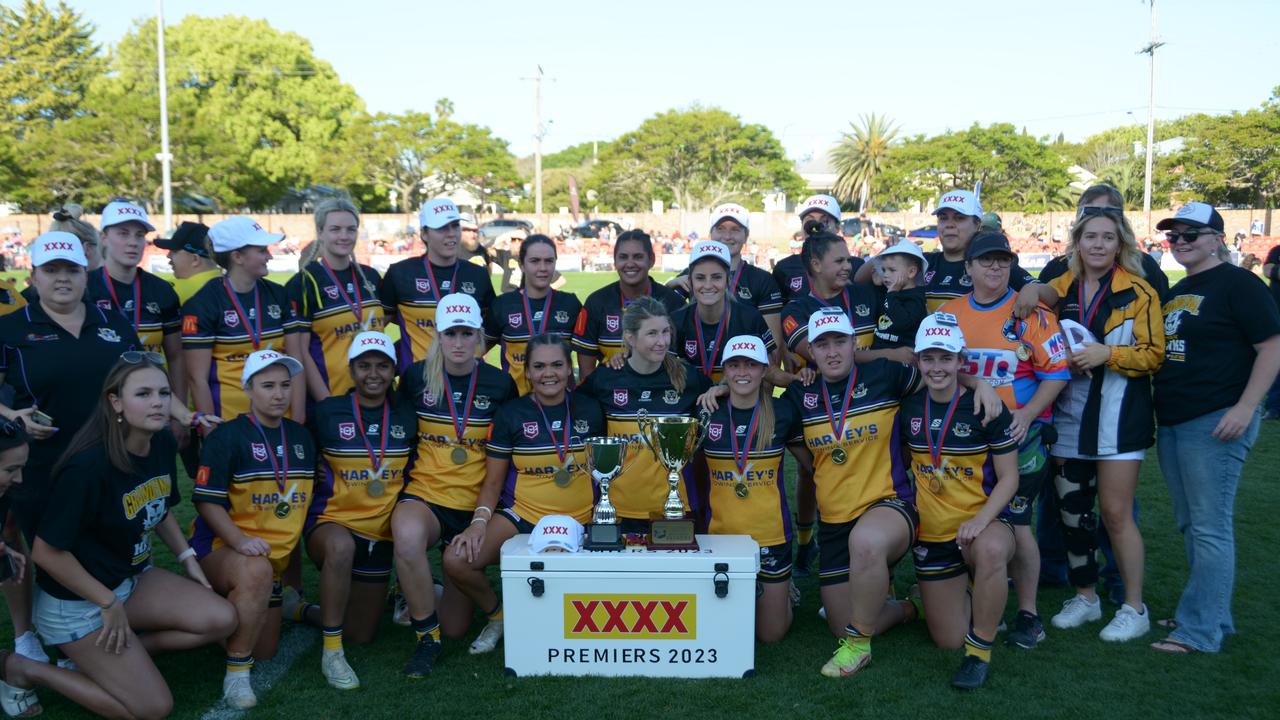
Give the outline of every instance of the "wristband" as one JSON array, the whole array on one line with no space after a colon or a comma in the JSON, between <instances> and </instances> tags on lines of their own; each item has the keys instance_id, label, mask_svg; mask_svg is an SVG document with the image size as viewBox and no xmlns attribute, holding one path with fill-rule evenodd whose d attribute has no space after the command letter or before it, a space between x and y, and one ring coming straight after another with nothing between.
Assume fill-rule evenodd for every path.
<instances>
[{"instance_id":1,"label":"wristband","mask_svg":"<svg viewBox=\"0 0 1280 720\"><path fill-rule=\"evenodd\" d=\"M176 559L177 563L182 563L187 559L195 556L196 554L195 550L189 546L188 548L178 555Z\"/></svg>"},{"instance_id":2,"label":"wristband","mask_svg":"<svg viewBox=\"0 0 1280 720\"><path fill-rule=\"evenodd\" d=\"M491 515L493 514L493 509L486 506L478 506L474 509L477 511L483 510L487 512Z\"/></svg>"},{"instance_id":3,"label":"wristband","mask_svg":"<svg viewBox=\"0 0 1280 720\"><path fill-rule=\"evenodd\" d=\"M488 520L487 518L473 518L470 524L474 524L478 522L487 524Z\"/></svg>"}]
</instances>

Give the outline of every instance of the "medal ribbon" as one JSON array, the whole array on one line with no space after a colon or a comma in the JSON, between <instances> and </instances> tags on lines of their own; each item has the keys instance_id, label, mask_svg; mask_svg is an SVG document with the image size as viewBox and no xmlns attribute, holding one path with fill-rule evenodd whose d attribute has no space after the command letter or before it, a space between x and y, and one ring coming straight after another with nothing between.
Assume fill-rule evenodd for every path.
<instances>
[{"instance_id":1,"label":"medal ribbon","mask_svg":"<svg viewBox=\"0 0 1280 720\"><path fill-rule=\"evenodd\" d=\"M224 276L223 284L237 314L240 318L250 336L253 345L255 350L260 349L260 342L262 334L262 317L258 284L255 281L254 292L255 321L256 329L250 326L249 320L236 294Z\"/></svg>"},{"instance_id":2,"label":"medal ribbon","mask_svg":"<svg viewBox=\"0 0 1280 720\"><path fill-rule=\"evenodd\" d=\"M387 455L389 412L389 403L384 399L383 408L382 423L379 428L380 434L379 442L380 448L380 455L375 455L373 447L367 440L367 430L362 421L361 411L356 399L356 395L352 392L351 396L352 410L360 436L371 461L373 471L380 476Z\"/></svg>"},{"instance_id":3,"label":"medal ribbon","mask_svg":"<svg viewBox=\"0 0 1280 720\"><path fill-rule=\"evenodd\" d=\"M535 334L541 334L545 332L548 323L552 297L554 291L549 287L544 303L542 318L538 331L534 333L534 316L531 310L526 293L523 289L519 292L531 338Z\"/></svg>"},{"instance_id":4,"label":"medal ribbon","mask_svg":"<svg viewBox=\"0 0 1280 720\"><path fill-rule=\"evenodd\" d=\"M1084 297L1084 281L1083 277L1078 280L1077 290L1081 324L1088 329L1094 317L1109 286L1114 273L1114 268L1100 280L1098 289L1093 298L1089 301L1086 315L1086 305Z\"/></svg>"},{"instance_id":5,"label":"medal ribbon","mask_svg":"<svg viewBox=\"0 0 1280 720\"><path fill-rule=\"evenodd\" d=\"M731 280L728 287L728 294L736 294L736 290L738 285L746 262L740 259L738 267L733 273Z\"/></svg>"},{"instance_id":6,"label":"medal ribbon","mask_svg":"<svg viewBox=\"0 0 1280 720\"><path fill-rule=\"evenodd\" d=\"M839 444L844 438L844 431L848 409L856 383L857 369L855 365L849 377L848 384L841 406L838 424L830 403L830 394L825 379L822 380L823 390L823 398L831 426L835 436L835 442Z\"/></svg>"},{"instance_id":7,"label":"medal ribbon","mask_svg":"<svg viewBox=\"0 0 1280 720\"><path fill-rule=\"evenodd\" d=\"M358 278L353 268L351 268L352 276L352 285L355 292L356 301L353 303L351 298L345 290L342 282L340 282L335 273L324 258L320 258L320 262L332 282L337 286L338 290L347 306L350 308L358 323L362 324L363 304Z\"/></svg>"},{"instance_id":8,"label":"medal ribbon","mask_svg":"<svg viewBox=\"0 0 1280 720\"><path fill-rule=\"evenodd\" d=\"M620 308L624 309L628 306L630 301L626 299L622 291L621 282L619 282L619 286ZM650 278L645 295L646 296L652 296L652 286L653 282Z\"/></svg>"},{"instance_id":9,"label":"medal ribbon","mask_svg":"<svg viewBox=\"0 0 1280 720\"><path fill-rule=\"evenodd\" d=\"M288 447L286 430L283 421L280 426L281 438L281 446L283 453L283 474L279 463L276 459L275 449L267 437L264 428L252 412L248 414L251 422L259 432L267 448L267 454L270 461L277 486L281 494L285 494L285 485L287 481L289 469L288 464ZM288 502L286 497L281 501Z\"/></svg>"},{"instance_id":10,"label":"medal ribbon","mask_svg":"<svg viewBox=\"0 0 1280 720\"><path fill-rule=\"evenodd\" d=\"M478 362L471 372L468 392L465 399L465 409L462 418L461 426L459 426L458 417L452 398L452 391L449 377L447 372L442 370L444 376L446 391L448 395L447 402L454 428L457 435L457 440L460 445L464 442L464 436L471 412L477 384L478 374Z\"/></svg>"},{"instance_id":11,"label":"medal ribbon","mask_svg":"<svg viewBox=\"0 0 1280 720\"><path fill-rule=\"evenodd\" d=\"M565 414L563 438L563 443L558 444L554 432L543 407L536 397L534 402L538 410L552 440L553 446L560 461L564 463L569 451L569 431L571 424L571 416L569 399L566 394L565 403Z\"/></svg>"},{"instance_id":12,"label":"medal ribbon","mask_svg":"<svg viewBox=\"0 0 1280 720\"><path fill-rule=\"evenodd\" d=\"M714 342L713 349L708 359L707 348L702 330L702 322L697 316L697 312L692 313L694 317L695 333L697 338L700 363L704 375L709 378L713 377L716 355L720 354L720 345L723 333L728 324L730 312L729 298L725 297L724 301L725 305L721 319L717 323L717 327Z\"/></svg>"},{"instance_id":13,"label":"medal ribbon","mask_svg":"<svg viewBox=\"0 0 1280 720\"><path fill-rule=\"evenodd\" d=\"M430 280L432 292L436 295L437 302L443 298L443 293L435 278L431 264L428 259L426 253L422 257L425 270ZM455 260L452 277L450 285L450 293L457 292L457 277L461 261Z\"/></svg>"},{"instance_id":14,"label":"medal ribbon","mask_svg":"<svg viewBox=\"0 0 1280 720\"><path fill-rule=\"evenodd\" d=\"M133 320L133 326L136 332L140 327L141 305L141 287L140 278L135 273L135 277L131 285L134 297ZM123 315L125 314L124 307L120 304L115 291L113 281L109 275L105 264L102 269L102 275L103 281L117 310Z\"/></svg>"},{"instance_id":15,"label":"medal ribbon","mask_svg":"<svg viewBox=\"0 0 1280 720\"><path fill-rule=\"evenodd\" d=\"M752 443L757 427L760 404L756 404L753 409L742 451L740 456L736 436L736 424L733 419L732 407L729 408L728 419L732 426L730 434L731 442L731 449L740 480L745 471Z\"/></svg>"},{"instance_id":16,"label":"medal ribbon","mask_svg":"<svg viewBox=\"0 0 1280 720\"><path fill-rule=\"evenodd\" d=\"M941 472L941 458L945 436L953 417L962 391L957 387L947 409L935 442L930 415L930 408L933 403L932 398L926 397L924 417L926 441L935 472Z\"/></svg>"},{"instance_id":17,"label":"medal ribbon","mask_svg":"<svg viewBox=\"0 0 1280 720\"><path fill-rule=\"evenodd\" d=\"M847 285L841 292L844 302L844 309L847 315L852 312L850 307L851 303L848 292ZM822 307L839 307L830 303L825 299L810 290L810 296L817 300Z\"/></svg>"}]
</instances>

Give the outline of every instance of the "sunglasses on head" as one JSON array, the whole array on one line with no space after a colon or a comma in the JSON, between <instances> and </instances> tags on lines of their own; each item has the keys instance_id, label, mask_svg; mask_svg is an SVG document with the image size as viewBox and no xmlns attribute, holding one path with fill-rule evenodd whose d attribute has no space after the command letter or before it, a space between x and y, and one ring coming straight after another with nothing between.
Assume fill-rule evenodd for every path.
<instances>
[{"instance_id":1,"label":"sunglasses on head","mask_svg":"<svg viewBox=\"0 0 1280 720\"><path fill-rule=\"evenodd\" d=\"M148 362L162 367L164 363L164 357L159 353L147 351L127 351L121 354L120 359L127 364L136 364L144 362Z\"/></svg>"},{"instance_id":2,"label":"sunglasses on head","mask_svg":"<svg viewBox=\"0 0 1280 720\"><path fill-rule=\"evenodd\" d=\"M1166 232L1166 236L1170 244L1187 243L1187 244L1194 243L1201 235L1217 235L1218 233L1212 229L1205 228L1201 229L1180 231L1172 231Z\"/></svg>"},{"instance_id":3,"label":"sunglasses on head","mask_svg":"<svg viewBox=\"0 0 1280 720\"><path fill-rule=\"evenodd\" d=\"M1079 209L1079 217L1105 216L1115 218L1123 217L1123 211L1117 208L1106 206L1084 206Z\"/></svg>"}]
</instances>

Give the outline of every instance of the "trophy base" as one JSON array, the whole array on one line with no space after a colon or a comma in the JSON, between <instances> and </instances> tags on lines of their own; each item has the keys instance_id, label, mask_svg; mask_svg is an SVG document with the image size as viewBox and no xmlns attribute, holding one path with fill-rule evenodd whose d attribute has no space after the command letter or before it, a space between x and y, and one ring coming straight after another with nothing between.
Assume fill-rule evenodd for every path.
<instances>
[{"instance_id":1,"label":"trophy base","mask_svg":"<svg viewBox=\"0 0 1280 720\"><path fill-rule=\"evenodd\" d=\"M586 526L586 537L584 543L584 550L594 552L621 551L625 549L625 545L619 524L605 524L593 523Z\"/></svg>"},{"instance_id":2,"label":"trophy base","mask_svg":"<svg viewBox=\"0 0 1280 720\"><path fill-rule=\"evenodd\" d=\"M650 531L648 536L647 547L651 550L697 550L699 546L696 540L693 520L688 518L670 519L655 516L650 522Z\"/></svg>"}]
</instances>

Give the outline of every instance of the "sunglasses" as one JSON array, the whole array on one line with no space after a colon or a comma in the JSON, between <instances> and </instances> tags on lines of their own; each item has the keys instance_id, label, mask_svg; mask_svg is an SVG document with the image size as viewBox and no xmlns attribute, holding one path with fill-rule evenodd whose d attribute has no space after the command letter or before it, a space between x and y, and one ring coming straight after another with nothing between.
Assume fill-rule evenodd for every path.
<instances>
[{"instance_id":1,"label":"sunglasses","mask_svg":"<svg viewBox=\"0 0 1280 720\"><path fill-rule=\"evenodd\" d=\"M1001 268L1007 268L1011 266L1013 258L1006 255L986 255L973 259L980 267L988 268L994 267Z\"/></svg>"},{"instance_id":2,"label":"sunglasses","mask_svg":"<svg viewBox=\"0 0 1280 720\"><path fill-rule=\"evenodd\" d=\"M1123 217L1123 211L1117 208L1106 206L1084 206L1079 209L1078 216L1082 218L1084 217L1103 216L1115 218L1119 218Z\"/></svg>"},{"instance_id":3,"label":"sunglasses","mask_svg":"<svg viewBox=\"0 0 1280 720\"><path fill-rule=\"evenodd\" d=\"M11 438L25 436L25 426L21 420L6 420L0 420L0 436Z\"/></svg>"},{"instance_id":4,"label":"sunglasses","mask_svg":"<svg viewBox=\"0 0 1280 720\"><path fill-rule=\"evenodd\" d=\"M1182 243L1190 244L1195 242L1200 236L1207 235L1218 235L1216 231L1208 229L1203 229L1199 230L1173 231L1165 233L1170 245Z\"/></svg>"},{"instance_id":5,"label":"sunglasses","mask_svg":"<svg viewBox=\"0 0 1280 720\"><path fill-rule=\"evenodd\" d=\"M120 359L127 364L138 364L144 362L148 362L162 367L164 363L164 357L159 353L147 351L127 351L121 354Z\"/></svg>"}]
</instances>

